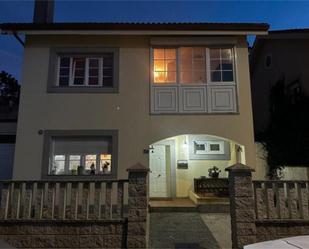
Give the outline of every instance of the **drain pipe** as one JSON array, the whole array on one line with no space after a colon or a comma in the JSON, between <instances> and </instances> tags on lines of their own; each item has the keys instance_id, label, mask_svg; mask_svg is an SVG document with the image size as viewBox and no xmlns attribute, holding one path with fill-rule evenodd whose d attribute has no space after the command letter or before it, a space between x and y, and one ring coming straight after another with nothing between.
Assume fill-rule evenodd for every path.
<instances>
[{"instance_id":1,"label":"drain pipe","mask_svg":"<svg viewBox=\"0 0 309 249\"><path fill-rule=\"evenodd\" d=\"M25 47L25 45L24 41L20 38L16 32L13 32L14 37L15 37L20 44L24 47Z\"/></svg>"}]
</instances>

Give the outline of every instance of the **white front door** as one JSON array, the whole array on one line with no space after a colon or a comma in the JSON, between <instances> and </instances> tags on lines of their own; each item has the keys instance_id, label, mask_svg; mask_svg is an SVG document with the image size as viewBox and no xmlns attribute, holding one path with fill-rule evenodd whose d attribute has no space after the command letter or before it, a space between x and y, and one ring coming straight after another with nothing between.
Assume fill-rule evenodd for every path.
<instances>
[{"instance_id":1,"label":"white front door","mask_svg":"<svg viewBox=\"0 0 309 249\"><path fill-rule=\"evenodd\" d=\"M150 187L149 185L150 191L150 197L168 197L167 185L166 166L166 149L165 145L153 145L153 150L150 154Z\"/></svg>"}]
</instances>

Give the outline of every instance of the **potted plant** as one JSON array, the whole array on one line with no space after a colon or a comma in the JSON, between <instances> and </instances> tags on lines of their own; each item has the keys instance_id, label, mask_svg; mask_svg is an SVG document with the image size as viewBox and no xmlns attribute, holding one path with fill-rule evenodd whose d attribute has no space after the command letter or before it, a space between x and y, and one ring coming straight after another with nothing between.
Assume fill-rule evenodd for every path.
<instances>
[{"instance_id":1,"label":"potted plant","mask_svg":"<svg viewBox=\"0 0 309 249\"><path fill-rule=\"evenodd\" d=\"M78 175L83 175L84 173L84 166L79 165L77 168L77 171Z\"/></svg>"},{"instance_id":2,"label":"potted plant","mask_svg":"<svg viewBox=\"0 0 309 249\"><path fill-rule=\"evenodd\" d=\"M221 171L218 167L214 166L213 167L208 169L209 176L212 178L218 178L219 176L219 174Z\"/></svg>"},{"instance_id":3,"label":"potted plant","mask_svg":"<svg viewBox=\"0 0 309 249\"><path fill-rule=\"evenodd\" d=\"M105 162L102 167L103 174L107 174L108 172L108 166L111 164L109 162Z\"/></svg>"},{"instance_id":4,"label":"potted plant","mask_svg":"<svg viewBox=\"0 0 309 249\"><path fill-rule=\"evenodd\" d=\"M77 175L77 167L75 167L71 169L71 174L73 175Z\"/></svg>"}]
</instances>

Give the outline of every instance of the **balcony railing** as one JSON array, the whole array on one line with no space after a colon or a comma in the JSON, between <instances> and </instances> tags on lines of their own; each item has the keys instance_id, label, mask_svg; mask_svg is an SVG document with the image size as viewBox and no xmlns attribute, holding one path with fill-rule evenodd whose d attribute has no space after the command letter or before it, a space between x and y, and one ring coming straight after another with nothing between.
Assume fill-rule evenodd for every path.
<instances>
[{"instance_id":1,"label":"balcony railing","mask_svg":"<svg viewBox=\"0 0 309 249\"><path fill-rule=\"evenodd\" d=\"M77 180L65 181L0 181L0 220L26 220L30 219L41 220L104 220L123 219L126 215L126 209L128 202L128 180L102 181L95 180L91 181L81 181Z\"/></svg>"}]
</instances>

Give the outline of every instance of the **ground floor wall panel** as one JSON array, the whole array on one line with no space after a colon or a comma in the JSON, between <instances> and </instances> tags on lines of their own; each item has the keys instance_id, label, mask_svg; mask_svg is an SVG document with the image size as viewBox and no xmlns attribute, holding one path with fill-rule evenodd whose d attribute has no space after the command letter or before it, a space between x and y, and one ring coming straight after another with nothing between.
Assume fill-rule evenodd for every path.
<instances>
[{"instance_id":1,"label":"ground floor wall panel","mask_svg":"<svg viewBox=\"0 0 309 249\"><path fill-rule=\"evenodd\" d=\"M10 245L16 248L90 248L122 248L126 246L126 224L124 221L112 222L88 221L7 221L0 221L0 239L6 242Z\"/></svg>"}]
</instances>

